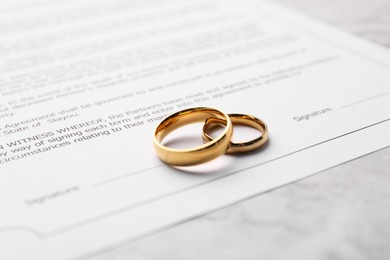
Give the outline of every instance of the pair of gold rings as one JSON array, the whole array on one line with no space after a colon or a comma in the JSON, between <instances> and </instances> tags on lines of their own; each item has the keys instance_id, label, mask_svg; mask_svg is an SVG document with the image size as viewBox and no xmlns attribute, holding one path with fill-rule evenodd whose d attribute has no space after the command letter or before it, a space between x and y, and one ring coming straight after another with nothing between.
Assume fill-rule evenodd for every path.
<instances>
[{"instance_id":1,"label":"pair of gold rings","mask_svg":"<svg viewBox=\"0 0 390 260\"><path fill-rule=\"evenodd\" d=\"M267 142L268 138L268 130L265 122L253 116L240 114L226 114L214 108L202 107L197 107L183 110L175 113L169 116L158 125L154 133L154 146L158 156L161 160L168 164L178 166L186 166L198 164L206 162L216 158L221 155L227 153L231 154L236 153L248 152L258 148ZM175 130L183 126L204 121L202 138L206 142L202 145L191 148L183 149L170 148L162 144L163 139ZM231 141L233 130L233 125L245 125L259 130L262 134L257 138L247 142L237 143ZM222 133L216 138L211 137L211 133L220 127L224 127Z\"/></svg>"}]
</instances>

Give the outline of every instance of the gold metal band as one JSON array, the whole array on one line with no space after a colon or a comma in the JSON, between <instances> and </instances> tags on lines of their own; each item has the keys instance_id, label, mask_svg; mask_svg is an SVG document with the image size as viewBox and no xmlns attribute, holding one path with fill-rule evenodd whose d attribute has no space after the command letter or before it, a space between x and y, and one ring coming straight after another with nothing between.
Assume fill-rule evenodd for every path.
<instances>
[{"instance_id":1,"label":"gold metal band","mask_svg":"<svg viewBox=\"0 0 390 260\"><path fill-rule=\"evenodd\" d=\"M229 149L225 152L230 154L248 152L259 148L267 142L268 138L268 130L267 126L264 121L255 117L250 115L238 114L228 114L229 117L233 125L239 125L248 126L258 130L263 134L257 138L247 142L242 143L238 143L230 142ZM210 133L218 128L227 126L226 120L219 118L208 118L203 127L203 139L207 142L214 140L210 135Z\"/></svg>"},{"instance_id":2,"label":"gold metal band","mask_svg":"<svg viewBox=\"0 0 390 260\"><path fill-rule=\"evenodd\" d=\"M232 124L227 114L213 108L203 107L199 107L195 108L192 108L180 111L171 115L162 121L157 127L154 134L154 147L159 158L163 161L168 164L179 166L185 166L203 163L211 160L225 153L229 146L233 130ZM186 149L177 149L164 146L161 143L166 136L175 130L186 125L199 122L205 122L210 118L214 118L218 120L223 120L224 124L224 131L217 138L213 139L202 145Z\"/></svg>"}]
</instances>

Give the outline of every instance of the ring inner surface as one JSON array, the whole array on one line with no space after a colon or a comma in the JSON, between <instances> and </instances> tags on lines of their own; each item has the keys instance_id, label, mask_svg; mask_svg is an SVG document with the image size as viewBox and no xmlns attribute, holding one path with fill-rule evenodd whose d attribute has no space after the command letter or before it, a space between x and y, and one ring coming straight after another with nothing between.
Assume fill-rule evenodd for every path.
<instances>
[{"instance_id":1,"label":"ring inner surface","mask_svg":"<svg viewBox=\"0 0 390 260\"><path fill-rule=\"evenodd\" d=\"M221 136L225 135L228 130L226 127L226 119L223 113L217 110L207 109L197 109L195 110L187 110L176 113L161 122L161 123L158 127L155 132L155 137L158 142L162 145L161 143L165 137L171 133L175 130L181 127L191 124L201 122L205 122L207 119L212 118L220 119L225 121L224 127L225 127L224 131ZM192 150L196 150L207 145L208 144L204 144L193 148L185 149L178 149L166 147L164 148L178 151L187 150L185 151Z\"/></svg>"}]
</instances>

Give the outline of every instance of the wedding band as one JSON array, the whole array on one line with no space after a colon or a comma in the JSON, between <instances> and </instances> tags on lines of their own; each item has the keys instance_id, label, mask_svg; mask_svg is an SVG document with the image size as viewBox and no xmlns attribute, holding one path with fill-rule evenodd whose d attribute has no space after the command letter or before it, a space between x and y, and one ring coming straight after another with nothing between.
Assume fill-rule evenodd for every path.
<instances>
[{"instance_id":1,"label":"wedding band","mask_svg":"<svg viewBox=\"0 0 390 260\"><path fill-rule=\"evenodd\" d=\"M154 147L159 158L163 161L168 164L179 166L185 166L203 163L211 160L225 153L229 146L233 130L232 124L227 114L224 113L216 109L205 107L198 107L183 110L171 115L162 121L157 127L154 133ZM161 144L161 143L166 136L175 130L186 125L199 122L204 122L210 118L215 118L224 121L224 130L218 137L205 143L205 144L191 148L183 149L177 149L168 147Z\"/></svg>"},{"instance_id":2,"label":"wedding band","mask_svg":"<svg viewBox=\"0 0 390 260\"><path fill-rule=\"evenodd\" d=\"M257 129L263 134L259 137L250 141L241 143L230 142L229 149L225 152L229 154L248 152L259 148L267 142L268 138L268 130L267 126L264 121L255 117L250 115L238 114L228 114L229 117L233 125L239 125L248 126ZM210 135L210 133L220 127L225 127L227 124L226 120L219 118L208 118L203 127L203 139L207 142L214 140Z\"/></svg>"}]
</instances>

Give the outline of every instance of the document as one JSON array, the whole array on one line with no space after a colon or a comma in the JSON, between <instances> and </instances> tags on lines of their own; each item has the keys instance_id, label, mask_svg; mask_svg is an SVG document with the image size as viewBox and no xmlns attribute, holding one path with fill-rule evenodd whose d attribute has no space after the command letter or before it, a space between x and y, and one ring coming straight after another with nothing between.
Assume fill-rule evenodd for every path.
<instances>
[{"instance_id":1,"label":"document","mask_svg":"<svg viewBox=\"0 0 390 260\"><path fill-rule=\"evenodd\" d=\"M0 259L80 259L143 237L185 221L320 172L390 145L390 53L385 49L332 28L267 1L209 0L186 1L172 0L151 0L21 1L8 0L0 2ZM269 144L259 151L240 156L224 155L213 161L197 166L175 168L161 162L156 155L152 143L154 129L163 118L179 110L200 106L213 107L225 112L249 114L263 119L269 127Z\"/></svg>"}]
</instances>

